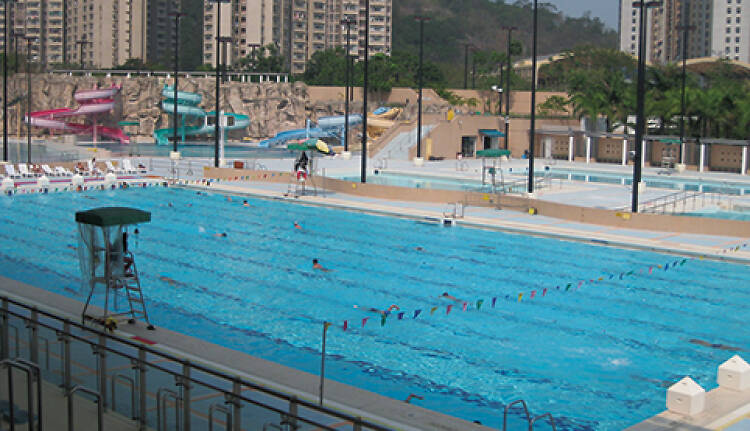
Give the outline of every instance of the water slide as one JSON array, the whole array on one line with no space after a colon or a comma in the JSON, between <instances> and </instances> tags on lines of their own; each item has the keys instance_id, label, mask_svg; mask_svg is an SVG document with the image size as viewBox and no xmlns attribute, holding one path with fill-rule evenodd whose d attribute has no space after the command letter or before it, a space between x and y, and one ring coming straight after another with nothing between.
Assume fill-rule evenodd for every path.
<instances>
[{"instance_id":1,"label":"water slide","mask_svg":"<svg viewBox=\"0 0 750 431\"><path fill-rule=\"evenodd\" d=\"M285 145L287 141L310 138L336 137L340 137L345 126L346 118L343 114L338 116L320 117L317 124L313 127L302 129L297 129L280 132L272 138L260 142L258 146L267 147ZM354 126L362 123L362 118L361 114L349 114L349 125Z\"/></svg>"},{"instance_id":2,"label":"water slide","mask_svg":"<svg viewBox=\"0 0 750 431\"><path fill-rule=\"evenodd\" d=\"M215 125L208 122L215 119L215 111L207 112L198 107L202 99L200 94L182 91L177 91L177 112L181 117L181 122L177 129L178 134L184 143L186 136L213 135L215 131ZM221 112L221 128L223 132L247 128L250 123L249 116L241 114ZM174 88L165 86L161 95L166 98L162 102L162 110L172 116L174 112ZM155 130L154 136L158 145L169 145L169 139L174 133L173 127ZM190 125L185 123L194 123L199 119L199 124Z\"/></svg>"},{"instance_id":3,"label":"water slide","mask_svg":"<svg viewBox=\"0 0 750 431\"><path fill-rule=\"evenodd\" d=\"M33 112L23 119L33 126L78 134L92 134L95 142L99 134L124 144L129 143L129 138L121 129L102 126L96 124L97 116L109 113L115 106L114 96L120 91L121 87L113 85L112 87L107 88L77 91L74 95L75 100L79 104L78 108L63 108ZM71 123L65 120L76 116L93 117L90 124Z\"/></svg>"}]
</instances>

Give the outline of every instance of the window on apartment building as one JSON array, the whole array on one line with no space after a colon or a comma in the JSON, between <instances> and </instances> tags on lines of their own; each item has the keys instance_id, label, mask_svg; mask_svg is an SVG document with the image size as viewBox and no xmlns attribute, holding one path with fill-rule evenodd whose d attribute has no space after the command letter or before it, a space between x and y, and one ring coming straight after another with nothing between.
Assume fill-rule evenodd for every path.
<instances>
[{"instance_id":1,"label":"window on apartment building","mask_svg":"<svg viewBox=\"0 0 750 431\"><path fill-rule=\"evenodd\" d=\"M730 49L729 47L725 47L725 54L729 54L730 50Z\"/></svg>"},{"instance_id":2,"label":"window on apartment building","mask_svg":"<svg viewBox=\"0 0 750 431\"><path fill-rule=\"evenodd\" d=\"M726 37L725 39L725 43L727 43L727 44L731 42L731 37Z\"/></svg>"},{"instance_id":3,"label":"window on apartment building","mask_svg":"<svg viewBox=\"0 0 750 431\"><path fill-rule=\"evenodd\" d=\"M727 10L727 14L731 14L732 12L732 11L731 7L728 7Z\"/></svg>"},{"instance_id":4,"label":"window on apartment building","mask_svg":"<svg viewBox=\"0 0 750 431\"><path fill-rule=\"evenodd\" d=\"M729 34L731 33L731 28L729 27L726 28L726 33Z\"/></svg>"},{"instance_id":5,"label":"window on apartment building","mask_svg":"<svg viewBox=\"0 0 750 431\"><path fill-rule=\"evenodd\" d=\"M726 23L729 24L731 24L731 17L727 17L726 19Z\"/></svg>"},{"instance_id":6,"label":"window on apartment building","mask_svg":"<svg viewBox=\"0 0 750 431\"><path fill-rule=\"evenodd\" d=\"M739 53L740 50L739 47L735 47L735 53Z\"/></svg>"},{"instance_id":7,"label":"window on apartment building","mask_svg":"<svg viewBox=\"0 0 750 431\"><path fill-rule=\"evenodd\" d=\"M636 39L635 35L631 35L631 40L633 41L637 40Z\"/></svg>"},{"instance_id":8,"label":"window on apartment building","mask_svg":"<svg viewBox=\"0 0 750 431\"><path fill-rule=\"evenodd\" d=\"M736 8L736 13L739 14L741 14L741 8L739 7Z\"/></svg>"},{"instance_id":9,"label":"window on apartment building","mask_svg":"<svg viewBox=\"0 0 750 431\"><path fill-rule=\"evenodd\" d=\"M741 32L741 28L740 27L736 27L735 32L735 33L739 34Z\"/></svg>"},{"instance_id":10,"label":"window on apartment building","mask_svg":"<svg viewBox=\"0 0 750 431\"><path fill-rule=\"evenodd\" d=\"M741 22L741 17L736 17L736 24L740 24Z\"/></svg>"},{"instance_id":11,"label":"window on apartment building","mask_svg":"<svg viewBox=\"0 0 750 431\"><path fill-rule=\"evenodd\" d=\"M735 40L736 43L740 43L740 37L736 37Z\"/></svg>"}]
</instances>

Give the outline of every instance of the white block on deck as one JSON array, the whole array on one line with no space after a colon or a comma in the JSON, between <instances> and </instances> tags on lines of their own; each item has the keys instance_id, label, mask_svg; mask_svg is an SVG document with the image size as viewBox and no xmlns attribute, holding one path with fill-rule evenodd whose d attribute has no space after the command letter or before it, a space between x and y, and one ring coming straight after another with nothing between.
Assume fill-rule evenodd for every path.
<instances>
[{"instance_id":1,"label":"white block on deck","mask_svg":"<svg viewBox=\"0 0 750 431\"><path fill-rule=\"evenodd\" d=\"M693 416L703 411L705 406L705 390L693 380L689 377L686 377L668 388L667 395L667 409L672 412L689 416Z\"/></svg>"},{"instance_id":2,"label":"white block on deck","mask_svg":"<svg viewBox=\"0 0 750 431\"><path fill-rule=\"evenodd\" d=\"M718 367L717 381L720 387L738 391L743 391L750 388L750 364L737 354Z\"/></svg>"}]
</instances>

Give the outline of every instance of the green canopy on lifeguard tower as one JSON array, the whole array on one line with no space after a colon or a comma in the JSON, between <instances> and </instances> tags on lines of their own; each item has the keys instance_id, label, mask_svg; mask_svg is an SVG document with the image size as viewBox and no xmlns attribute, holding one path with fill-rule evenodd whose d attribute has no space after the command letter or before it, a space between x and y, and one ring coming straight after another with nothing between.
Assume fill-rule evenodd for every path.
<instances>
[{"instance_id":1,"label":"green canopy on lifeguard tower","mask_svg":"<svg viewBox=\"0 0 750 431\"><path fill-rule=\"evenodd\" d=\"M489 158L496 158L504 156L509 157L511 153L511 150L501 149L486 149L484 150L480 150L476 152L476 157Z\"/></svg>"},{"instance_id":2,"label":"green canopy on lifeguard tower","mask_svg":"<svg viewBox=\"0 0 750 431\"><path fill-rule=\"evenodd\" d=\"M77 212L75 216L75 222L103 227L118 225L127 225L148 222L151 220L151 213L137 209L126 207L102 207L85 211Z\"/></svg>"}]
</instances>

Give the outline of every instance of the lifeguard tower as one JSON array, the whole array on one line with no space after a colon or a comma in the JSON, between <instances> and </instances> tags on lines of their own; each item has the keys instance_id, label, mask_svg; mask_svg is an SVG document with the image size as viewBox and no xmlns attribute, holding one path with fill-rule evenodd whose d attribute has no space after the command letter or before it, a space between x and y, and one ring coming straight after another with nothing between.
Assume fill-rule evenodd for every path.
<instances>
[{"instance_id":1,"label":"lifeguard tower","mask_svg":"<svg viewBox=\"0 0 750 431\"><path fill-rule=\"evenodd\" d=\"M288 144L287 149L295 151L300 151L300 155L297 159L287 188L286 196L292 196L297 197L311 191L313 195L317 195L317 189L314 178L315 164L314 154L319 153L327 155L333 154L325 142L316 138L312 138L299 143Z\"/></svg>"},{"instance_id":2,"label":"lifeguard tower","mask_svg":"<svg viewBox=\"0 0 750 431\"><path fill-rule=\"evenodd\" d=\"M149 330L154 328L149 321L142 293L134 255L129 251L127 227L141 223L149 222L152 215L148 212L128 207L103 207L75 213L75 219L78 224L79 239L78 248L79 262L82 275L82 289L88 290L88 296L82 314L82 320L90 319L105 324L108 318L116 318L120 316L129 316L128 322L132 324L137 319L144 319ZM87 310L94 297L100 298L104 293L103 316L87 316ZM118 304L118 297L123 297L128 304Z\"/></svg>"},{"instance_id":3,"label":"lifeguard tower","mask_svg":"<svg viewBox=\"0 0 750 431\"><path fill-rule=\"evenodd\" d=\"M505 187L503 173L501 165L503 159L507 160L511 153L509 150L501 149L488 149L484 150L476 151L476 156L482 158L482 185L490 185L494 194L496 192L498 185L498 175L499 177L499 185L501 191L505 191Z\"/></svg>"}]
</instances>

